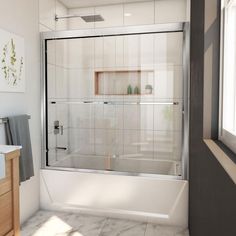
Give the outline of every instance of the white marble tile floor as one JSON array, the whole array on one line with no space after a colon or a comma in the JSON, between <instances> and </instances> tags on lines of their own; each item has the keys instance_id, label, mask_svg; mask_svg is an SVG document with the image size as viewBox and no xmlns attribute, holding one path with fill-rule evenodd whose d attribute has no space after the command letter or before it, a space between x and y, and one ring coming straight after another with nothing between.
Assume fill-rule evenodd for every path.
<instances>
[{"instance_id":1,"label":"white marble tile floor","mask_svg":"<svg viewBox=\"0 0 236 236\"><path fill-rule=\"evenodd\" d=\"M189 236L188 230L184 229L180 227L175 227L151 224L121 219L116 219L97 216L85 215L73 213L63 212L42 211L38 211L34 216L29 219L26 223L22 225L21 232L21 236Z\"/></svg>"}]
</instances>

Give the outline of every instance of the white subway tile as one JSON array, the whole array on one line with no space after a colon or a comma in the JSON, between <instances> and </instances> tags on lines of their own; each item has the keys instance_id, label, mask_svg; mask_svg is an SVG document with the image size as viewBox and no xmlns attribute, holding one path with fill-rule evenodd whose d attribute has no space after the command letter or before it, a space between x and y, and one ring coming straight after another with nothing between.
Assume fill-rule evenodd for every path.
<instances>
[{"instance_id":1,"label":"white subway tile","mask_svg":"<svg viewBox=\"0 0 236 236\"><path fill-rule=\"evenodd\" d=\"M39 3L39 20L41 24L52 30L55 30L55 23L56 5L56 1L54 0L40 0Z\"/></svg>"},{"instance_id":2,"label":"white subway tile","mask_svg":"<svg viewBox=\"0 0 236 236\"><path fill-rule=\"evenodd\" d=\"M154 105L140 105L140 125L139 129L144 130L153 130L154 128Z\"/></svg>"},{"instance_id":3,"label":"white subway tile","mask_svg":"<svg viewBox=\"0 0 236 236\"><path fill-rule=\"evenodd\" d=\"M122 36L118 36L120 37L116 37L116 67L124 67L124 37Z\"/></svg>"},{"instance_id":4,"label":"white subway tile","mask_svg":"<svg viewBox=\"0 0 236 236\"><path fill-rule=\"evenodd\" d=\"M159 64L178 65L182 65L183 61L183 33L179 32L181 33L170 33L156 34L155 37L155 41L154 52L155 62L156 66L161 65Z\"/></svg>"},{"instance_id":5,"label":"white subway tile","mask_svg":"<svg viewBox=\"0 0 236 236\"><path fill-rule=\"evenodd\" d=\"M124 36L124 65L127 67L136 67L140 66L140 36L138 35L131 35L127 36Z\"/></svg>"},{"instance_id":6,"label":"white subway tile","mask_svg":"<svg viewBox=\"0 0 236 236\"><path fill-rule=\"evenodd\" d=\"M95 132L95 153L98 155L103 155L108 156L119 155L123 153L123 135L122 131L120 131L109 129L96 129Z\"/></svg>"},{"instance_id":7,"label":"white subway tile","mask_svg":"<svg viewBox=\"0 0 236 236\"><path fill-rule=\"evenodd\" d=\"M49 133L48 136L48 150L56 150L56 135L53 133Z\"/></svg>"},{"instance_id":8,"label":"white subway tile","mask_svg":"<svg viewBox=\"0 0 236 236\"><path fill-rule=\"evenodd\" d=\"M78 129L73 128L69 129L69 137L70 151L73 153L81 154L85 154L92 155L94 152L94 129Z\"/></svg>"},{"instance_id":9,"label":"white subway tile","mask_svg":"<svg viewBox=\"0 0 236 236\"><path fill-rule=\"evenodd\" d=\"M116 37L104 37L104 43L103 62L104 60L103 66L107 68L112 68L116 67Z\"/></svg>"},{"instance_id":10,"label":"white subway tile","mask_svg":"<svg viewBox=\"0 0 236 236\"><path fill-rule=\"evenodd\" d=\"M69 78L68 83L69 89L69 98L73 99L78 98L90 98L94 92L94 74L93 70L87 69L70 69L69 72Z\"/></svg>"},{"instance_id":11,"label":"white subway tile","mask_svg":"<svg viewBox=\"0 0 236 236\"><path fill-rule=\"evenodd\" d=\"M70 119L69 126L73 128L85 128L90 129L94 128L94 105L92 104L72 104L74 105L70 105L69 112L69 117Z\"/></svg>"},{"instance_id":12,"label":"white subway tile","mask_svg":"<svg viewBox=\"0 0 236 236\"><path fill-rule=\"evenodd\" d=\"M182 129L182 104L181 102L177 105L155 105L154 108L154 130L159 131L181 131Z\"/></svg>"},{"instance_id":13,"label":"white subway tile","mask_svg":"<svg viewBox=\"0 0 236 236\"><path fill-rule=\"evenodd\" d=\"M50 40L48 41L47 42L47 63L51 64L56 65L56 41L54 40Z\"/></svg>"},{"instance_id":14,"label":"white subway tile","mask_svg":"<svg viewBox=\"0 0 236 236\"><path fill-rule=\"evenodd\" d=\"M136 145L139 139L138 140L138 135L139 131L135 130L124 130L124 157L126 158L130 158L135 157L138 153L138 146Z\"/></svg>"},{"instance_id":15,"label":"white subway tile","mask_svg":"<svg viewBox=\"0 0 236 236\"><path fill-rule=\"evenodd\" d=\"M39 25L39 32L47 32L52 30L44 25L40 24Z\"/></svg>"},{"instance_id":16,"label":"white subway tile","mask_svg":"<svg viewBox=\"0 0 236 236\"><path fill-rule=\"evenodd\" d=\"M56 98L60 99L65 98L63 99L68 98L68 70L62 67L56 67Z\"/></svg>"},{"instance_id":17,"label":"white subway tile","mask_svg":"<svg viewBox=\"0 0 236 236\"><path fill-rule=\"evenodd\" d=\"M69 136L69 132L68 129L64 129L63 132L63 134L60 134L60 133L56 135L57 143L57 147L66 148L68 148L69 139L68 134ZM67 155L67 150L58 149L58 152L64 153L64 155Z\"/></svg>"},{"instance_id":18,"label":"white subway tile","mask_svg":"<svg viewBox=\"0 0 236 236\"><path fill-rule=\"evenodd\" d=\"M141 129L140 128L140 109L139 105L124 105L124 129L135 130Z\"/></svg>"},{"instance_id":19,"label":"white subway tile","mask_svg":"<svg viewBox=\"0 0 236 236\"><path fill-rule=\"evenodd\" d=\"M154 158L156 159L165 160L176 161L180 161L181 159L181 148L182 132L176 131L178 132L164 131L155 131L154 134Z\"/></svg>"},{"instance_id":20,"label":"white subway tile","mask_svg":"<svg viewBox=\"0 0 236 236\"><path fill-rule=\"evenodd\" d=\"M95 128L97 129L101 128L105 128L104 119L103 120L104 112L104 105L100 104L95 104Z\"/></svg>"},{"instance_id":21,"label":"white subway tile","mask_svg":"<svg viewBox=\"0 0 236 236\"><path fill-rule=\"evenodd\" d=\"M95 41L95 68L103 68L104 64L104 39L103 37L99 37L94 39Z\"/></svg>"},{"instance_id":22,"label":"white subway tile","mask_svg":"<svg viewBox=\"0 0 236 236\"><path fill-rule=\"evenodd\" d=\"M95 26L94 22L90 22L90 23L85 22L82 18L78 17L74 18L69 19L69 26L68 26L70 30L84 29L88 29L96 27ZM69 9L68 13L71 15L93 15L95 10L91 7L92 8L83 8Z\"/></svg>"},{"instance_id":23,"label":"white subway tile","mask_svg":"<svg viewBox=\"0 0 236 236\"><path fill-rule=\"evenodd\" d=\"M54 131L54 122L56 119L56 106L57 105L53 104L48 103L48 133L53 133Z\"/></svg>"},{"instance_id":24,"label":"white subway tile","mask_svg":"<svg viewBox=\"0 0 236 236\"><path fill-rule=\"evenodd\" d=\"M153 131L149 131L143 130L139 132L138 153L139 152L141 154L141 158L144 159L153 159L154 157L154 151L153 153L154 147L154 133Z\"/></svg>"},{"instance_id":25,"label":"white subway tile","mask_svg":"<svg viewBox=\"0 0 236 236\"><path fill-rule=\"evenodd\" d=\"M95 7L95 14L100 14L104 19L104 21L98 22L95 23L95 28L112 27L119 26L123 26L123 11L124 13L123 5L121 4L119 5L112 5Z\"/></svg>"},{"instance_id":26,"label":"white subway tile","mask_svg":"<svg viewBox=\"0 0 236 236\"><path fill-rule=\"evenodd\" d=\"M69 67L72 68L84 68L82 69L89 68L94 68L94 38L81 38L79 39L71 39L68 41L69 59Z\"/></svg>"},{"instance_id":27,"label":"white subway tile","mask_svg":"<svg viewBox=\"0 0 236 236\"><path fill-rule=\"evenodd\" d=\"M49 64L47 66L47 82L48 94L47 94L49 99L51 98L55 98L56 96L56 69L55 65Z\"/></svg>"},{"instance_id":28,"label":"white subway tile","mask_svg":"<svg viewBox=\"0 0 236 236\"><path fill-rule=\"evenodd\" d=\"M124 4L124 25L128 26L129 25L137 25L154 24L155 22L155 10L154 1L149 1L151 2L141 2Z\"/></svg>"},{"instance_id":29,"label":"white subway tile","mask_svg":"<svg viewBox=\"0 0 236 236\"><path fill-rule=\"evenodd\" d=\"M153 34L143 34L145 35L140 35L140 48L141 46L140 53L140 63L142 68L144 68L153 69L154 63L154 47L155 35Z\"/></svg>"},{"instance_id":30,"label":"white subway tile","mask_svg":"<svg viewBox=\"0 0 236 236\"><path fill-rule=\"evenodd\" d=\"M183 67L181 66L160 66L155 68L155 85L154 90L155 98L168 100L173 99L181 99L183 96Z\"/></svg>"},{"instance_id":31,"label":"white subway tile","mask_svg":"<svg viewBox=\"0 0 236 236\"><path fill-rule=\"evenodd\" d=\"M56 3L56 15L59 16L64 16L68 15L68 10L66 6L61 3L61 2L57 0ZM68 28L68 19L61 19L57 21L56 22L56 30L58 31L63 30L67 30Z\"/></svg>"},{"instance_id":32,"label":"white subway tile","mask_svg":"<svg viewBox=\"0 0 236 236\"><path fill-rule=\"evenodd\" d=\"M56 65L62 67L66 68L67 67L68 59L68 40L57 40L55 41L56 45L56 53L55 51L56 57Z\"/></svg>"},{"instance_id":33,"label":"white subway tile","mask_svg":"<svg viewBox=\"0 0 236 236\"><path fill-rule=\"evenodd\" d=\"M187 19L187 0L156 0L155 3L155 23L166 23L185 22Z\"/></svg>"},{"instance_id":34,"label":"white subway tile","mask_svg":"<svg viewBox=\"0 0 236 236\"><path fill-rule=\"evenodd\" d=\"M68 128L69 113L68 110L69 112L68 104L57 104L56 107L56 120L60 121L59 122L59 125L64 127L62 128L64 129Z\"/></svg>"}]
</instances>

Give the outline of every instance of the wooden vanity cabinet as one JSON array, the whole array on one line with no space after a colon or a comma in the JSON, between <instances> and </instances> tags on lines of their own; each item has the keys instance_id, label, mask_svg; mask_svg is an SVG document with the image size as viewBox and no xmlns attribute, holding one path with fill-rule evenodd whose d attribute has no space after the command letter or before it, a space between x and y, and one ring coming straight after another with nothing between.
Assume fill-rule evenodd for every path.
<instances>
[{"instance_id":1,"label":"wooden vanity cabinet","mask_svg":"<svg viewBox=\"0 0 236 236\"><path fill-rule=\"evenodd\" d=\"M0 180L0 236L19 236L20 234L19 208L19 162L20 150L16 150L5 154L6 168L6 177Z\"/></svg>"}]
</instances>

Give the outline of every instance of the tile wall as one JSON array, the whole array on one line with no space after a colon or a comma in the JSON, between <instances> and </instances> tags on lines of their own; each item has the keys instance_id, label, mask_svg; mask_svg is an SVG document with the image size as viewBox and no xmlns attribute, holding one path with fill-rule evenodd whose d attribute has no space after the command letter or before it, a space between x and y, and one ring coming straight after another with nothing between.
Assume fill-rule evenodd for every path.
<instances>
[{"instance_id":1,"label":"tile wall","mask_svg":"<svg viewBox=\"0 0 236 236\"><path fill-rule=\"evenodd\" d=\"M150 24L165 23L182 22L189 21L189 13L190 9L189 4L190 0L157 0L155 1L149 1L133 3L117 4L118 5L103 6L84 8L77 8L69 9L69 14L89 15L94 14L100 14L104 18L104 22L88 23L85 22L79 18L69 19L68 24L69 29L76 29L97 28L121 26L142 25Z\"/></svg>"}]
</instances>

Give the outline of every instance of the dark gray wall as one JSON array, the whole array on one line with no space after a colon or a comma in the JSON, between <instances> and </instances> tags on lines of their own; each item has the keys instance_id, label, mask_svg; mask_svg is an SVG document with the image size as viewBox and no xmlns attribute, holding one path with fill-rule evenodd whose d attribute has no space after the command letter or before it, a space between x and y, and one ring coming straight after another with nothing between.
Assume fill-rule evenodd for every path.
<instances>
[{"instance_id":1,"label":"dark gray wall","mask_svg":"<svg viewBox=\"0 0 236 236\"><path fill-rule=\"evenodd\" d=\"M209 1L213 0L191 0L191 7L191 72L190 97L190 168L189 178L190 183L189 208L189 227L191 236L236 236L236 186L207 147L203 141L204 125L204 82L208 79L204 70L204 55L210 40L205 31L205 15L210 13ZM212 69L214 73L211 83L212 105L213 108L210 110L212 122L211 123L211 132L213 139L217 134L217 115L218 100L219 62L219 33L220 19L219 15L220 11L220 0L214 0L217 1L218 10L217 15L211 34L211 38L217 38L214 47L214 59L212 63ZM208 1L208 7L205 9L205 1Z\"/></svg>"}]
</instances>

